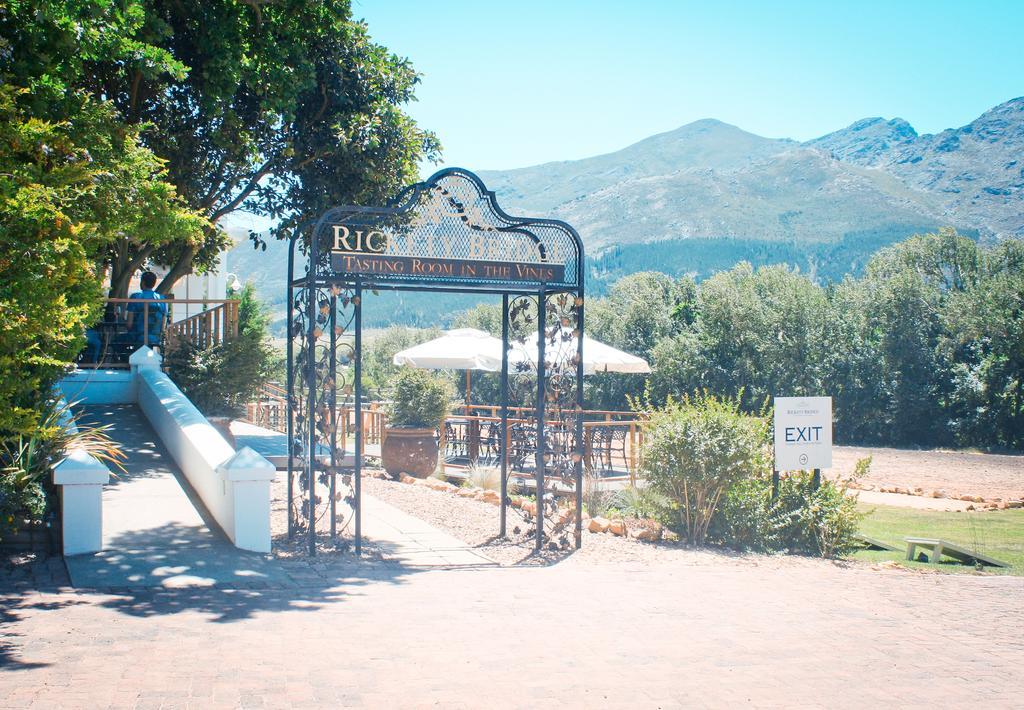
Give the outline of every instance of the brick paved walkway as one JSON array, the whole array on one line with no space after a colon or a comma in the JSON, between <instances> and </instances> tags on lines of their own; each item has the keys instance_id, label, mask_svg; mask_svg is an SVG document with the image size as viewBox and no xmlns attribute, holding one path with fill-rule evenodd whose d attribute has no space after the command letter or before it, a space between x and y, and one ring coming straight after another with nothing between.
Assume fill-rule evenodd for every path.
<instances>
[{"instance_id":1,"label":"brick paved walkway","mask_svg":"<svg viewBox=\"0 0 1024 710\"><path fill-rule=\"evenodd\" d=\"M291 590L149 589L123 594L13 592L1 596L0 707L29 708L396 707L855 707L1020 707L1024 695L1024 582L1021 578L926 575L843 567L807 560L697 563L683 551L677 562L655 567L597 565L576 557L551 567L427 571L377 563L333 563Z\"/></svg>"},{"instance_id":2,"label":"brick paved walkway","mask_svg":"<svg viewBox=\"0 0 1024 710\"><path fill-rule=\"evenodd\" d=\"M0 708L428 707L501 708L630 707L1021 707L1024 693L1024 579L881 571L792 558L735 558L682 551L664 565L598 564L580 555L549 567L502 568L478 563L473 553L373 502L366 521L381 537L402 536L391 551L401 562L357 562L345 557L272 562L283 573L258 580L228 577L213 587L134 586L106 592L68 589L59 560L46 560L0 573ZM177 561L189 559L188 545L179 546ZM147 552L147 565L160 559L155 546ZM430 569L429 564L465 565L455 569Z\"/></svg>"},{"instance_id":3,"label":"brick paved walkway","mask_svg":"<svg viewBox=\"0 0 1024 710\"><path fill-rule=\"evenodd\" d=\"M302 584L308 569L303 565L283 565L268 556L238 550L219 530L138 408L132 405L85 406L83 416L88 421L110 426L110 433L127 454L124 469L103 492L104 517L103 552L66 558L71 583L78 588L124 590L147 587L217 586L227 588L287 588ZM410 566L459 566L488 564L492 562L455 538L368 495L364 501L364 534L390 557Z\"/></svg>"}]
</instances>

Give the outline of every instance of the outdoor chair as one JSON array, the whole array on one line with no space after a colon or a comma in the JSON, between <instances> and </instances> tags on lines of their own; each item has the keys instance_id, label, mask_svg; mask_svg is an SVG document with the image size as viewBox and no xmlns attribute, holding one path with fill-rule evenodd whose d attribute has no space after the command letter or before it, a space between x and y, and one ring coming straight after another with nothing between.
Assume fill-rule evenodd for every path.
<instances>
[{"instance_id":1,"label":"outdoor chair","mask_svg":"<svg viewBox=\"0 0 1024 710\"><path fill-rule=\"evenodd\" d=\"M480 458L488 462L500 461L502 444L501 437L501 426L500 422L487 421L480 422L479 447L479 452Z\"/></svg>"},{"instance_id":2,"label":"outdoor chair","mask_svg":"<svg viewBox=\"0 0 1024 710\"><path fill-rule=\"evenodd\" d=\"M536 452L536 438L533 426L522 423L513 423L510 428L510 438L509 465L514 470L526 470L527 461L533 463L533 458Z\"/></svg>"},{"instance_id":3,"label":"outdoor chair","mask_svg":"<svg viewBox=\"0 0 1024 710\"><path fill-rule=\"evenodd\" d=\"M594 427L593 436L593 455L602 470L606 472L614 470L613 457L616 453L620 455L624 468L627 467L626 444L629 431L629 426Z\"/></svg>"},{"instance_id":4,"label":"outdoor chair","mask_svg":"<svg viewBox=\"0 0 1024 710\"><path fill-rule=\"evenodd\" d=\"M458 459L468 459L469 453L468 428L465 421L456 421L448 419L445 423L445 460L452 461Z\"/></svg>"}]
</instances>

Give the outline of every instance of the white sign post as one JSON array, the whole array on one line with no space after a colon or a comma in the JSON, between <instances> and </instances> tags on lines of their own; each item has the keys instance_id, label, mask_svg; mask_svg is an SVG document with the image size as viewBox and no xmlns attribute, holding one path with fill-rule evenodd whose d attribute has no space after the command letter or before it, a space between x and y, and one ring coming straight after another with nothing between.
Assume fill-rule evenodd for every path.
<instances>
[{"instance_id":1,"label":"white sign post","mask_svg":"<svg viewBox=\"0 0 1024 710\"><path fill-rule=\"evenodd\" d=\"M775 471L786 471L814 469L828 469L832 467L832 397L775 397L774 402L775 450Z\"/></svg>"}]
</instances>

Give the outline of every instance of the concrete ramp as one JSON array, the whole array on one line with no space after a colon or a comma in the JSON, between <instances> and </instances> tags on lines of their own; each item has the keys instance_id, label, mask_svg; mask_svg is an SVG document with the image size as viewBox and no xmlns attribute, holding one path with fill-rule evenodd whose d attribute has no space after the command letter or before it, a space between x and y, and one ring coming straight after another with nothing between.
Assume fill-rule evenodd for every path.
<instances>
[{"instance_id":1,"label":"concrete ramp","mask_svg":"<svg viewBox=\"0 0 1024 710\"><path fill-rule=\"evenodd\" d=\"M214 523L136 405L89 405L81 408L81 421L86 424L108 424L112 438L121 445L127 455L126 472L113 471L117 476L103 491L103 551L95 554L66 557L73 586L90 588L224 586L287 582L287 577L268 556L242 551L235 547Z\"/></svg>"}]
</instances>

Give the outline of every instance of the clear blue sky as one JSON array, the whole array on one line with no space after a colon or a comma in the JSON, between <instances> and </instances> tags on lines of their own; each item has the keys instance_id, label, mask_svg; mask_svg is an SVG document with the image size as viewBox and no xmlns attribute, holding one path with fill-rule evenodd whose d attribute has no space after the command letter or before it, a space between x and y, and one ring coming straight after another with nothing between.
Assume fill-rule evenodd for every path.
<instances>
[{"instance_id":1,"label":"clear blue sky","mask_svg":"<svg viewBox=\"0 0 1024 710\"><path fill-rule=\"evenodd\" d=\"M367 20L372 37L402 56L407 56L424 76L410 113L424 126L437 132L445 147L444 163L477 170L510 168L605 153L701 118L717 118L763 136L807 140L869 116L904 117L922 134L967 124L989 107L1024 94L1024 1L840 2L758 2L639 0L620 2L561 0L503 2L451 0L353 0L353 15Z\"/></svg>"}]
</instances>

